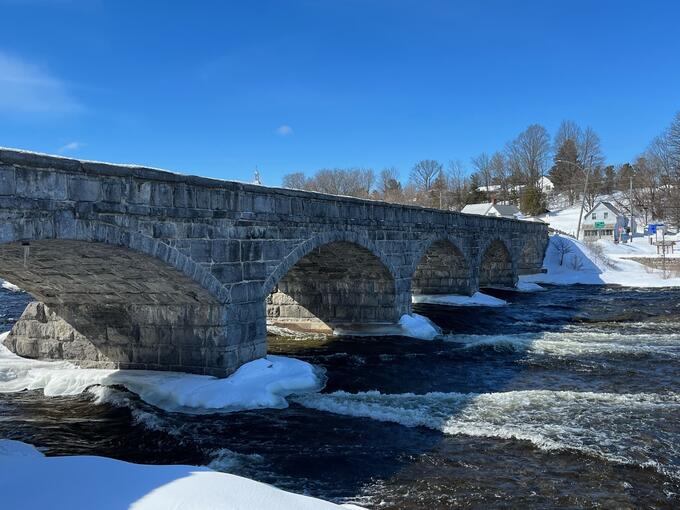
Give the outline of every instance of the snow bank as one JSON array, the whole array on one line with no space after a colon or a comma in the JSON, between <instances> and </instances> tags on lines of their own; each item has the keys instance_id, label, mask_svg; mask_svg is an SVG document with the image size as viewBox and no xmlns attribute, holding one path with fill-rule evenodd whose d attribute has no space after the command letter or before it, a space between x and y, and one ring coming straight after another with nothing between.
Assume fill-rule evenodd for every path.
<instances>
[{"instance_id":1,"label":"snow bank","mask_svg":"<svg viewBox=\"0 0 680 510\"><path fill-rule=\"evenodd\" d=\"M74 510L96 508L100 510L167 510L329 510L347 508L325 501L284 491L268 485L235 475L216 472L206 468L178 465L140 465L94 456L45 457L32 446L15 441L0 440L0 491L3 508Z\"/></svg>"},{"instance_id":2,"label":"snow bank","mask_svg":"<svg viewBox=\"0 0 680 510\"><path fill-rule=\"evenodd\" d=\"M0 287L1 287L12 292L21 292L21 289L17 286L7 281L1 280L0 281L1 282Z\"/></svg>"},{"instance_id":3,"label":"snow bank","mask_svg":"<svg viewBox=\"0 0 680 510\"><path fill-rule=\"evenodd\" d=\"M447 295L414 295L412 298L413 303L422 303L442 305L461 306L502 306L507 305L506 301L480 292L476 292L471 296L453 294Z\"/></svg>"},{"instance_id":4,"label":"snow bank","mask_svg":"<svg viewBox=\"0 0 680 510\"><path fill-rule=\"evenodd\" d=\"M1 345L7 333L0 335L0 393L42 389L46 396L78 395L94 385L109 386L120 385L137 394L145 401L166 411L192 413L226 412L251 409L287 407L286 397L292 394L320 390L326 382L322 370L308 363L296 359L278 356L269 356L245 364L229 377L221 379L209 376L169 372L130 370L81 369L70 363L29 360L17 356Z\"/></svg>"},{"instance_id":5,"label":"snow bank","mask_svg":"<svg viewBox=\"0 0 680 510\"><path fill-rule=\"evenodd\" d=\"M431 340L442 334L442 330L426 317L418 314L404 314L400 319L399 324L402 330L402 335L425 340Z\"/></svg>"},{"instance_id":6,"label":"snow bank","mask_svg":"<svg viewBox=\"0 0 680 510\"><path fill-rule=\"evenodd\" d=\"M670 287L680 286L680 277L664 279L661 271L650 268L636 262L610 256L610 249L614 250L618 246L609 242L600 242L590 245L565 236L552 235L546 253L543 266L547 269L547 273L522 276L520 281L525 282L545 283L561 285L578 284L612 284L633 287Z\"/></svg>"},{"instance_id":7,"label":"snow bank","mask_svg":"<svg viewBox=\"0 0 680 510\"><path fill-rule=\"evenodd\" d=\"M546 289L535 283L528 282L520 279L516 286L516 290L520 292L536 292L545 291Z\"/></svg>"}]
</instances>

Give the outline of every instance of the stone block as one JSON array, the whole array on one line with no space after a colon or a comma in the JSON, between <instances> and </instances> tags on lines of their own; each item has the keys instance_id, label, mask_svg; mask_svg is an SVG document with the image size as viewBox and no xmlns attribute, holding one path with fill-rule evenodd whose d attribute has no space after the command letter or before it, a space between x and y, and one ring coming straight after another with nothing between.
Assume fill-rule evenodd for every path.
<instances>
[{"instance_id":1,"label":"stone block","mask_svg":"<svg viewBox=\"0 0 680 510\"><path fill-rule=\"evenodd\" d=\"M211 240L211 257L213 262L240 262L241 258L241 253L240 242L236 240L220 240Z\"/></svg>"},{"instance_id":2,"label":"stone block","mask_svg":"<svg viewBox=\"0 0 680 510\"><path fill-rule=\"evenodd\" d=\"M63 200L67 199L67 180L66 175L58 172L47 170L41 170L19 167L15 169L15 174L16 196L34 199Z\"/></svg>"},{"instance_id":3,"label":"stone block","mask_svg":"<svg viewBox=\"0 0 680 510\"><path fill-rule=\"evenodd\" d=\"M14 167L10 166L0 166L0 195L14 195L16 192L16 187L15 172Z\"/></svg>"},{"instance_id":4,"label":"stone block","mask_svg":"<svg viewBox=\"0 0 680 510\"><path fill-rule=\"evenodd\" d=\"M70 177L68 180L68 196L71 201L94 202L101 199L101 190L102 186L99 180L77 177Z\"/></svg>"}]
</instances>

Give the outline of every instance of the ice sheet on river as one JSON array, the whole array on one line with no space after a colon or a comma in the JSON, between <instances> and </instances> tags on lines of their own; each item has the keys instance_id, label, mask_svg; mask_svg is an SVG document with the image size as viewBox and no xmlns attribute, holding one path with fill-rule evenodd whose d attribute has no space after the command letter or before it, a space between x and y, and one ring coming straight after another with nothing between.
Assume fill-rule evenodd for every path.
<instances>
[{"instance_id":1,"label":"ice sheet on river","mask_svg":"<svg viewBox=\"0 0 680 510\"><path fill-rule=\"evenodd\" d=\"M508 304L505 300L500 299L480 292L476 292L471 296L453 294L447 295L414 295L412 298L413 303L434 304L440 305L463 306L504 306Z\"/></svg>"},{"instance_id":2,"label":"ice sheet on river","mask_svg":"<svg viewBox=\"0 0 680 510\"><path fill-rule=\"evenodd\" d=\"M164 410L192 413L219 412L264 408L283 408L287 406L286 397L292 394L320 390L326 381L322 369L297 359L278 356L269 356L245 364L229 377L221 379L209 376L157 371L90 369L81 369L68 362L39 361L22 358L12 353L1 344L6 334L0 335L0 392L6 393L27 390L43 390L46 396L79 395L92 386L111 386L120 385L137 394L145 401Z\"/></svg>"},{"instance_id":3,"label":"ice sheet on river","mask_svg":"<svg viewBox=\"0 0 680 510\"><path fill-rule=\"evenodd\" d=\"M13 284L10 282L3 280L0 279L0 287L1 287L12 292L21 292L21 289L17 286Z\"/></svg>"},{"instance_id":4,"label":"ice sheet on river","mask_svg":"<svg viewBox=\"0 0 680 510\"><path fill-rule=\"evenodd\" d=\"M117 510L127 508L134 510L164 510L172 508L178 510L329 510L360 507L342 506L314 498L284 491L263 483L234 475L212 471L208 468L180 465L141 465L95 456L77 456L45 457L32 446L16 441L0 440L0 491L3 508L74 510L96 508L100 510Z\"/></svg>"}]
</instances>

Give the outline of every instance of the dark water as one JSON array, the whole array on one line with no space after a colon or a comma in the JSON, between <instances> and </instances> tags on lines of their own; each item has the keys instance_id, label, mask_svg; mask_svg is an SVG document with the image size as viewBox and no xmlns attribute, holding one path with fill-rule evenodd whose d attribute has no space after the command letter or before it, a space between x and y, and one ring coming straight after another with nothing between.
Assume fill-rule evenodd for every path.
<instances>
[{"instance_id":1,"label":"dark water","mask_svg":"<svg viewBox=\"0 0 680 510\"><path fill-rule=\"evenodd\" d=\"M420 307L416 309L453 333L443 342L414 341L402 338L329 338L322 340L271 339L270 353L290 355L326 368L328 383L322 393L293 397L289 409L245 412L212 416L170 414L151 407L123 389L110 390L105 404L93 404L92 397L46 398L39 392L0 395L0 437L23 440L44 448L49 455L96 454L142 463L183 463L205 465L257 479L282 488L340 502L354 502L370 508L390 509L475 507L486 508L531 507L671 508L680 506L680 293L676 290L646 290L575 286L531 294L509 293L501 296L513 304L502 308L462 308ZM0 329L7 330L27 302L27 296L0 290Z\"/></svg>"}]
</instances>

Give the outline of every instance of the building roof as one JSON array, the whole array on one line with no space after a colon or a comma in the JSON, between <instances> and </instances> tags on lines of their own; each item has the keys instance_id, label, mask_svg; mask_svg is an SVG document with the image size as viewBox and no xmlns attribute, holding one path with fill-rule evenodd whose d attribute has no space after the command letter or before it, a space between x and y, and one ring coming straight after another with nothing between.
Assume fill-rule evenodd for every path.
<instances>
[{"instance_id":1,"label":"building roof","mask_svg":"<svg viewBox=\"0 0 680 510\"><path fill-rule=\"evenodd\" d=\"M623 216L623 215L614 205L607 201L598 201L592 209L588 211L585 215L586 218L596 209L601 205L605 206L607 208L617 216Z\"/></svg>"},{"instance_id":2,"label":"building roof","mask_svg":"<svg viewBox=\"0 0 680 510\"><path fill-rule=\"evenodd\" d=\"M492 207L496 209L502 216L506 216L511 217L520 214L520 210L514 205L496 204L492 204Z\"/></svg>"},{"instance_id":3,"label":"building roof","mask_svg":"<svg viewBox=\"0 0 680 510\"><path fill-rule=\"evenodd\" d=\"M490 203L467 204L460 212L467 214L472 214L485 215L489 210L494 203L488 202Z\"/></svg>"},{"instance_id":4,"label":"building roof","mask_svg":"<svg viewBox=\"0 0 680 510\"><path fill-rule=\"evenodd\" d=\"M463 213L468 214L487 215L493 209L498 212L501 216L511 218L521 213L515 205L495 204L492 202L487 203L468 204L460 211Z\"/></svg>"}]
</instances>

